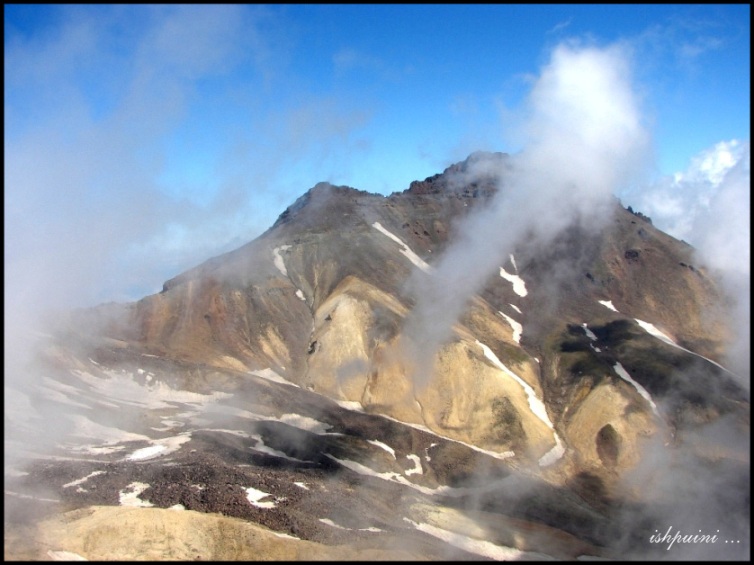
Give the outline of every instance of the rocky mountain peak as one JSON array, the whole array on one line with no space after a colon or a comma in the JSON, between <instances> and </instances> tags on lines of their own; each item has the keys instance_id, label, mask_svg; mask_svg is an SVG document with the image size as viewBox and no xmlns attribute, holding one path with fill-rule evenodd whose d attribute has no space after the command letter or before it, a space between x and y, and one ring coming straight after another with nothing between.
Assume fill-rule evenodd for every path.
<instances>
[{"instance_id":1,"label":"rocky mountain peak","mask_svg":"<svg viewBox=\"0 0 754 565\"><path fill-rule=\"evenodd\" d=\"M419 195L433 194L438 195L474 197L481 196L489 196L496 192L498 185L503 178L509 155L499 152L476 151L468 156L465 160L451 165L441 173L428 177L422 181L413 181L410 186L404 193Z\"/></svg>"},{"instance_id":2,"label":"rocky mountain peak","mask_svg":"<svg viewBox=\"0 0 754 565\"><path fill-rule=\"evenodd\" d=\"M367 191L360 190L344 185L334 185L328 182L320 182L308 190L291 205L282 212L272 227L274 228L278 226L289 222L300 215L304 210L313 208L317 210L317 213L326 214L328 210L321 210L322 205L328 205L338 200L343 201L347 201L351 197L369 194Z\"/></svg>"}]
</instances>

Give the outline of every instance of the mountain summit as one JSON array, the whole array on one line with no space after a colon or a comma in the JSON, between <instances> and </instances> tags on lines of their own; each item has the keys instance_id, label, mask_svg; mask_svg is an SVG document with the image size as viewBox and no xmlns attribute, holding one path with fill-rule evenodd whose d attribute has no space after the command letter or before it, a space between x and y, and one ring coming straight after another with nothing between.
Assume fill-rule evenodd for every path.
<instances>
[{"instance_id":1,"label":"mountain summit","mask_svg":"<svg viewBox=\"0 0 754 565\"><path fill-rule=\"evenodd\" d=\"M650 219L613 199L595 222L573 221L546 242L487 240L482 248L468 235L499 207L499 194L514 190L510 155L480 152L388 197L319 182L285 210L269 230L245 246L205 262L165 282L162 292L129 304L103 306L73 313L66 326L41 342L32 371L45 377L31 386L29 408L45 420L59 422L60 435L22 457L6 504L16 508L43 484L56 506L39 528L48 546L89 558L344 559L545 558L667 556L666 548L648 541L657 530L716 531L741 541L728 555L748 551L749 394L725 365L725 350L735 331L728 323L725 298L712 273L694 261L693 248L653 227ZM42 541L10 537L14 555L38 556ZM161 527L171 535L158 552L148 543L149 527ZM128 548L106 529L123 522L133 539ZM721 556L720 546L685 548L684 556ZM156 508L182 510L174 520ZM705 494L690 498L688 490L704 486ZM189 535L192 528L204 531L200 540Z\"/></svg>"}]
</instances>

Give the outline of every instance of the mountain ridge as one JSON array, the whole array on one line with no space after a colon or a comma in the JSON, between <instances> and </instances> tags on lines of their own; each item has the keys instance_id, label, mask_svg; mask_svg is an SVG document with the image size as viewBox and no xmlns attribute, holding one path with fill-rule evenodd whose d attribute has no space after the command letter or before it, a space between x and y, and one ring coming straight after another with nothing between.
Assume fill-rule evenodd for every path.
<instances>
[{"instance_id":1,"label":"mountain ridge","mask_svg":"<svg viewBox=\"0 0 754 565\"><path fill-rule=\"evenodd\" d=\"M537 528L551 528L542 544L556 558L575 558L588 546L589 556L622 556L657 523L679 512L666 483L668 476L709 477L709 468L729 478L732 491L746 494L747 458L737 442L748 436L749 395L722 364L733 329L727 326L724 295L711 273L695 264L692 248L655 228L650 220L615 200L598 227L575 222L544 247L520 242L468 299L450 328L434 327L431 308L417 318L416 309L460 288L445 285L438 270L445 253L464 238L468 218L487 209L507 182L509 155L479 152L402 191L385 196L319 182L290 205L264 234L235 250L210 259L166 281L161 292L130 302L76 311L43 348L40 364L49 378L35 394L83 414L62 418L87 440L76 448L100 458L62 465L53 458L36 460L68 506L111 503L145 480L152 486L133 496L165 509L180 503L184 508L239 517L305 540L329 543L336 518L323 510L334 501L357 497L359 511L347 517L353 531L372 527L402 538L428 520L422 531L446 537L453 513L477 542L495 543L536 552ZM725 510L711 503L700 527L718 519L731 529L745 514L738 499ZM96 470L97 493L75 493L66 486L75 475ZM496 536L478 533L481 521L507 528ZM711 429L725 429L731 438L722 446L710 439ZM402 502L389 509L376 502L384 491ZM269 511L250 498L255 491L269 493ZM558 545L554 540L567 534L587 545ZM317 495L289 485L295 479L317 487ZM92 409L98 402L120 407L111 414ZM627 537L617 535L629 520L637 530ZM423 556L439 554L419 538ZM488 249L467 249L469 255L494 252L495 240ZM660 454L671 462L647 469ZM70 457L71 449L58 446L53 452ZM35 471L21 484L31 484L41 476ZM454 551L453 556L495 555ZM118 433L126 440L101 442ZM209 475L229 486L223 491Z\"/></svg>"}]
</instances>

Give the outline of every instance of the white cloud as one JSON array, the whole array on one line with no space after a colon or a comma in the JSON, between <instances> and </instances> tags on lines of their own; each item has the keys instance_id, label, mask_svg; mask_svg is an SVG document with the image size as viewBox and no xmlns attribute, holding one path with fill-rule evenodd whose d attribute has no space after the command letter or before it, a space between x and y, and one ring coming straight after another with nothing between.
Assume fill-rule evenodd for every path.
<instances>
[{"instance_id":1,"label":"white cloud","mask_svg":"<svg viewBox=\"0 0 754 565\"><path fill-rule=\"evenodd\" d=\"M748 270L749 254L750 212L749 143L739 140L721 141L694 157L686 170L661 179L637 195L636 208L652 218L654 225L676 237L684 240L698 248L707 262L714 267L740 270L745 264Z\"/></svg>"}]
</instances>

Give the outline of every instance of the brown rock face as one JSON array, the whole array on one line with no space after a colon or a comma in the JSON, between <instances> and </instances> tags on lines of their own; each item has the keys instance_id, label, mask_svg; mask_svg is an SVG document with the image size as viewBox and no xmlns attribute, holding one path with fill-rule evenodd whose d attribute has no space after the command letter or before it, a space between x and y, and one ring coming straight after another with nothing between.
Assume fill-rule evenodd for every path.
<instances>
[{"instance_id":1,"label":"brown rock face","mask_svg":"<svg viewBox=\"0 0 754 565\"><path fill-rule=\"evenodd\" d=\"M465 212L490 198L501 182L506 156L475 154L469 160L412 186L408 191L385 198L322 182L283 213L274 227L253 243L204 264L167 282L163 293L145 298L132 307L124 328L111 336L176 359L240 370L272 368L287 379L338 400L358 402L368 409L427 426L434 431L503 453L518 447L518 456L533 462L556 443L557 430L576 453L565 456L589 467L625 468L635 461L636 441L658 431L650 406L612 367L623 358L650 393L665 391L671 366L649 368L643 360L654 347L667 351L667 346L637 326L634 318L651 322L679 344L714 360L720 354L728 336L723 317L722 300L713 280L702 271L680 267L691 262L691 249L616 204L613 221L596 235L573 227L543 256L519 256L516 271L526 281L528 296L518 296L504 278L493 276L458 323L453 340L435 354L429 384L417 391L411 359L397 359L404 321L416 298L407 282L421 260L431 263L453 237ZM477 341L489 346L501 362L519 377L519 382L486 359ZM470 177L469 168L490 158L489 174ZM566 278L547 284L565 263L577 265ZM568 323L602 332L592 344L582 329L566 330ZM524 335L515 339L510 319L518 319ZM544 402L545 415L529 408L532 401ZM625 445L619 450L608 431L613 430ZM631 339L612 329L620 320ZM582 420L598 427L584 436ZM617 313L598 301L612 301ZM622 414L630 404L631 415Z\"/></svg>"}]
</instances>

